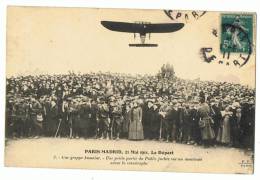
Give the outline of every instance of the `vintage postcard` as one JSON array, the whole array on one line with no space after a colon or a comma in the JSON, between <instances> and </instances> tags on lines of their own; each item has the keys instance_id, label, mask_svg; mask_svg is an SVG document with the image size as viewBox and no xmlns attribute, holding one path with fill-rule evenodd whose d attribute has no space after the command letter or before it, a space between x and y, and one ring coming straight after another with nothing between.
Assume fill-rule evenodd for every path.
<instances>
[{"instance_id":1,"label":"vintage postcard","mask_svg":"<svg viewBox=\"0 0 260 180\"><path fill-rule=\"evenodd\" d=\"M119 9L36 7L9 6L7 10L7 50L6 69L5 166L24 167L71 168L114 170L187 172L252 174L254 170L254 151L255 109L256 13L248 12L217 12L199 11Z\"/></svg>"}]
</instances>

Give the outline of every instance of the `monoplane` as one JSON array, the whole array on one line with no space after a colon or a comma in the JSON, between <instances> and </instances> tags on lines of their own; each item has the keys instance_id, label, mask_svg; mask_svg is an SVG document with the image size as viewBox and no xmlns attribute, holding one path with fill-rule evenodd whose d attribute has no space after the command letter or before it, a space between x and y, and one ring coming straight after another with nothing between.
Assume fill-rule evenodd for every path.
<instances>
[{"instance_id":1,"label":"monoplane","mask_svg":"<svg viewBox=\"0 0 260 180\"><path fill-rule=\"evenodd\" d=\"M129 44L130 47L156 47L159 45L157 44L151 44L145 43L146 36L148 33L149 37L150 40L151 36L151 33L169 33L177 31L183 28L185 24L181 23L158 23L142 22L144 21L131 23L127 22L105 21L101 21L101 24L106 28L112 31L131 33L135 34L134 35L134 39L136 38L136 34L139 34L141 42L142 43L136 44Z\"/></svg>"}]
</instances>

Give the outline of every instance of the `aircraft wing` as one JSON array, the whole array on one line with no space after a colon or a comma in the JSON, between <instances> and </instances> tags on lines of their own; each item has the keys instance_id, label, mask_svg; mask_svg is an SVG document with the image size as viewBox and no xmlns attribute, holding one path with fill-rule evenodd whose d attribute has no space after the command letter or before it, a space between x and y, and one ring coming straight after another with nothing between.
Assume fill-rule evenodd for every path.
<instances>
[{"instance_id":1,"label":"aircraft wing","mask_svg":"<svg viewBox=\"0 0 260 180\"><path fill-rule=\"evenodd\" d=\"M139 33L137 32L141 31L141 25L140 27L136 26L138 24L123 22L105 21L101 21L101 24L108 29L114 31L124 32L133 33Z\"/></svg>"},{"instance_id":2,"label":"aircraft wing","mask_svg":"<svg viewBox=\"0 0 260 180\"><path fill-rule=\"evenodd\" d=\"M177 31L183 28L184 26L184 24L182 23L163 23L159 24L146 24L145 32L150 33L168 33Z\"/></svg>"},{"instance_id":3,"label":"aircraft wing","mask_svg":"<svg viewBox=\"0 0 260 180\"><path fill-rule=\"evenodd\" d=\"M114 31L124 32L133 33L167 33L176 31L181 29L184 25L183 23L170 23L152 24L145 24L131 23L123 22L105 21L101 21L101 24L108 29Z\"/></svg>"}]
</instances>

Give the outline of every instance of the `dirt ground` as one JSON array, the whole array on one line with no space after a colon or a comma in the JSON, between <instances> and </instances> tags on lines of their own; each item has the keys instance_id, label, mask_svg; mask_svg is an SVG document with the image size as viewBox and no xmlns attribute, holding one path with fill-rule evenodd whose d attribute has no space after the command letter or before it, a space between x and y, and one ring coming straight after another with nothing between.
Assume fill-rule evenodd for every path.
<instances>
[{"instance_id":1,"label":"dirt ground","mask_svg":"<svg viewBox=\"0 0 260 180\"><path fill-rule=\"evenodd\" d=\"M28 139L6 140L5 155L5 166L25 167L66 168L99 169L104 169L156 171L191 172L226 173L253 173L253 152L248 150L244 150L236 148L218 146L207 148L200 146L144 140L142 141L118 140L77 139L57 138L40 138L38 139Z\"/></svg>"}]
</instances>

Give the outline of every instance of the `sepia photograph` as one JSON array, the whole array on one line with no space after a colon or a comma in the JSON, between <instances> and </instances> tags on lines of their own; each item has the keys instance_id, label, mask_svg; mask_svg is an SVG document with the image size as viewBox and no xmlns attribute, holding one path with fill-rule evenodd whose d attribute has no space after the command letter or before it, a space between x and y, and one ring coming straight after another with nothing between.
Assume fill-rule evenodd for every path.
<instances>
[{"instance_id":1,"label":"sepia photograph","mask_svg":"<svg viewBox=\"0 0 260 180\"><path fill-rule=\"evenodd\" d=\"M156 10L128 9L49 7L10 6L7 8L6 47L5 140L5 166L10 167L71 168L82 169L152 171L248 174L254 174L255 130L256 37L256 12L228 12L160 9Z\"/></svg>"}]
</instances>

